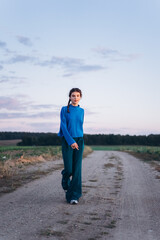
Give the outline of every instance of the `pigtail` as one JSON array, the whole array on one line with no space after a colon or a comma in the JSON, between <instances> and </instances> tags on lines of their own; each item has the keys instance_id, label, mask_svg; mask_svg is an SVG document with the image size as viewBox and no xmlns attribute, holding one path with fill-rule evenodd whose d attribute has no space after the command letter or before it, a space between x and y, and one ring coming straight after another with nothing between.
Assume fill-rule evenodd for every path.
<instances>
[{"instance_id":1,"label":"pigtail","mask_svg":"<svg viewBox=\"0 0 160 240\"><path fill-rule=\"evenodd\" d=\"M67 112L70 113L69 111L69 107L71 99L69 99L67 107Z\"/></svg>"}]
</instances>

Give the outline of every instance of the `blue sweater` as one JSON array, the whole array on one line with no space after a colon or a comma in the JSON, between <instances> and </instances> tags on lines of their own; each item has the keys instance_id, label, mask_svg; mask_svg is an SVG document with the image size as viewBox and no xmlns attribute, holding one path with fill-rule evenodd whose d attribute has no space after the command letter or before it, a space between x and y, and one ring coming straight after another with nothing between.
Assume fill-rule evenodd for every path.
<instances>
[{"instance_id":1,"label":"blue sweater","mask_svg":"<svg viewBox=\"0 0 160 240\"><path fill-rule=\"evenodd\" d=\"M70 104L69 107L69 109L70 113L67 112L67 106L63 106L61 109L60 116L61 123L60 124L60 129L58 135L59 136L61 137L64 136L68 144L69 145L70 145L76 142L73 138L76 137L83 137L83 131L84 113L84 109L79 106L81 105L75 106L74 106Z\"/></svg>"}]
</instances>

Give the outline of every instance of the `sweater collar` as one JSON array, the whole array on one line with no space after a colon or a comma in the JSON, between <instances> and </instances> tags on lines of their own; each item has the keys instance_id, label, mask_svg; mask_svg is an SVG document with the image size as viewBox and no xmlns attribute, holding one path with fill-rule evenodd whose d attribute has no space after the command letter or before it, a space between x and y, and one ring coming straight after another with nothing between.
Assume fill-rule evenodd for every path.
<instances>
[{"instance_id":1,"label":"sweater collar","mask_svg":"<svg viewBox=\"0 0 160 240\"><path fill-rule=\"evenodd\" d=\"M72 104L68 105L71 107L76 108L80 107L79 103L78 106L73 106Z\"/></svg>"}]
</instances>

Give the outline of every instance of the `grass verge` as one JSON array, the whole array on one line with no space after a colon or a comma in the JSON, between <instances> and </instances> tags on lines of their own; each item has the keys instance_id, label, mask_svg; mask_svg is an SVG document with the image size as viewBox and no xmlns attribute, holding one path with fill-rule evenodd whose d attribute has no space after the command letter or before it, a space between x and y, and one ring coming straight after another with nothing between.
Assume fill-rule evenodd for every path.
<instances>
[{"instance_id":1,"label":"grass verge","mask_svg":"<svg viewBox=\"0 0 160 240\"><path fill-rule=\"evenodd\" d=\"M63 163L53 163L57 160L61 160L62 158L61 146L35 146L31 147L25 146L0 146L0 195L13 191L17 188L35 179L37 179L53 171L58 170L63 168ZM89 146L85 146L83 154L83 158L93 151Z\"/></svg>"},{"instance_id":2,"label":"grass verge","mask_svg":"<svg viewBox=\"0 0 160 240\"><path fill-rule=\"evenodd\" d=\"M89 146L93 149L91 150L96 150L96 151L100 150L107 151L120 151L127 152L146 161L160 161L160 147L148 146Z\"/></svg>"}]
</instances>

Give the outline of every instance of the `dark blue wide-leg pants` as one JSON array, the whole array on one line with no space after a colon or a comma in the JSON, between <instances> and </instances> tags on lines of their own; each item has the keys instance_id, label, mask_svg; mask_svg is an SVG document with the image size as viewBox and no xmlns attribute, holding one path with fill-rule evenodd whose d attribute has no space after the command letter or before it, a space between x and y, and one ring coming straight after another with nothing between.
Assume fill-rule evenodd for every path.
<instances>
[{"instance_id":1,"label":"dark blue wide-leg pants","mask_svg":"<svg viewBox=\"0 0 160 240\"><path fill-rule=\"evenodd\" d=\"M63 136L62 138L62 153L64 165L64 168L62 172L62 188L65 190L67 190L66 194L66 198L67 202L70 202L72 199L77 200L82 196L82 161L84 146L84 139L83 137L79 137L73 138L75 140L79 147L79 150L75 149L72 149L71 145L70 147Z\"/></svg>"}]
</instances>

